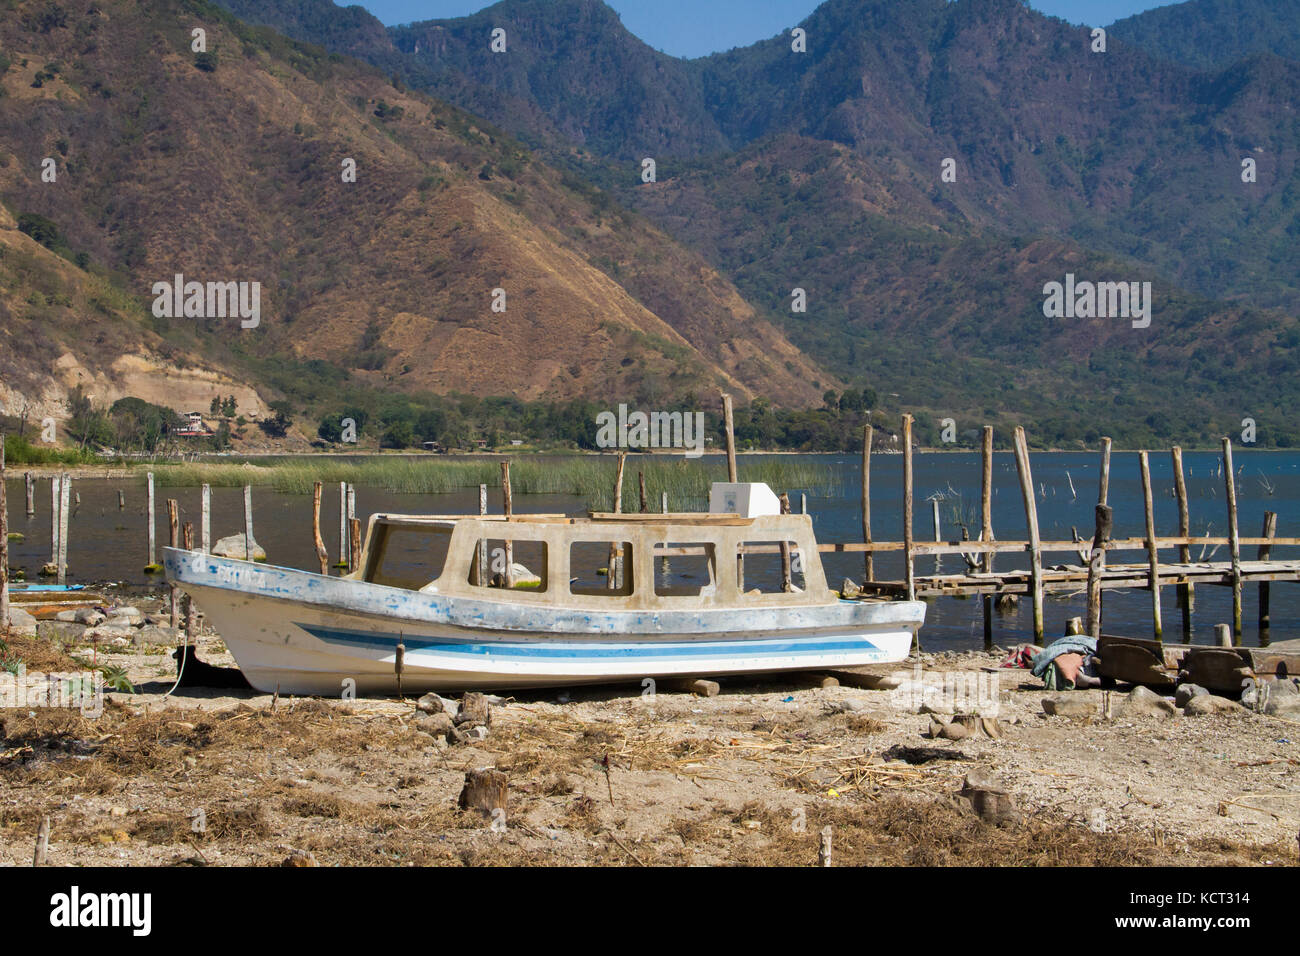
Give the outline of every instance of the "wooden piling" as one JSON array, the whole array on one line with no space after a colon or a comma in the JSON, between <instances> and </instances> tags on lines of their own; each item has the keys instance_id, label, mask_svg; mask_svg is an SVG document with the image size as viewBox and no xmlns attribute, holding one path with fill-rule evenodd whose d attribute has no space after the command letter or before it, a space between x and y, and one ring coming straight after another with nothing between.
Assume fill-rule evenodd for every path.
<instances>
[{"instance_id":1,"label":"wooden piling","mask_svg":"<svg viewBox=\"0 0 1300 956\"><path fill-rule=\"evenodd\" d=\"M731 396L724 392L722 396L728 469L728 481L735 484L738 480L738 475L734 434L733 407Z\"/></svg>"},{"instance_id":2,"label":"wooden piling","mask_svg":"<svg viewBox=\"0 0 1300 956\"><path fill-rule=\"evenodd\" d=\"M902 419L904 500L903 506L905 579L907 600L915 600L916 594L913 547L913 482L912 433L913 417L909 414L904 414Z\"/></svg>"},{"instance_id":3,"label":"wooden piling","mask_svg":"<svg viewBox=\"0 0 1300 956\"><path fill-rule=\"evenodd\" d=\"M32 473L28 472L24 476L25 482L26 502L26 516L30 518L36 516L35 501L36 480Z\"/></svg>"},{"instance_id":4,"label":"wooden piling","mask_svg":"<svg viewBox=\"0 0 1300 956\"><path fill-rule=\"evenodd\" d=\"M1260 581L1258 594L1259 614L1258 620L1261 646L1267 646L1270 642L1271 615L1270 610L1270 584L1266 581ZM1271 539L1275 537L1277 525L1277 514L1273 512L1265 512L1261 537L1267 539ZM1261 544L1258 550L1258 560L1262 562L1271 559L1271 546L1267 544Z\"/></svg>"},{"instance_id":5,"label":"wooden piling","mask_svg":"<svg viewBox=\"0 0 1300 956\"><path fill-rule=\"evenodd\" d=\"M488 539L484 538L479 540L477 560L475 566L472 570L475 576L474 584L485 587L490 585L488 546ZM487 515L487 484L479 484L479 513L481 517Z\"/></svg>"},{"instance_id":6,"label":"wooden piling","mask_svg":"<svg viewBox=\"0 0 1300 956\"><path fill-rule=\"evenodd\" d=\"M68 565L69 507L72 481L71 476L65 473L60 478L59 536L58 575L57 580L59 585L66 585Z\"/></svg>"},{"instance_id":7,"label":"wooden piling","mask_svg":"<svg viewBox=\"0 0 1300 956\"><path fill-rule=\"evenodd\" d=\"M10 606L8 587L8 571L9 561L7 507L5 434L0 431L0 633L8 636L10 632ZM30 501L30 479L28 485Z\"/></svg>"},{"instance_id":8,"label":"wooden piling","mask_svg":"<svg viewBox=\"0 0 1300 956\"><path fill-rule=\"evenodd\" d=\"M147 496L146 509L147 531L147 556L146 573L155 573L160 569L156 559L156 504L154 474L150 471L147 475Z\"/></svg>"},{"instance_id":9,"label":"wooden piling","mask_svg":"<svg viewBox=\"0 0 1300 956\"><path fill-rule=\"evenodd\" d=\"M1098 504L1108 504L1108 494L1112 440L1108 437L1101 437L1101 453Z\"/></svg>"},{"instance_id":10,"label":"wooden piling","mask_svg":"<svg viewBox=\"0 0 1300 956\"><path fill-rule=\"evenodd\" d=\"M211 514L212 502L211 485L203 484L201 488L200 544L202 553L207 554L211 552Z\"/></svg>"},{"instance_id":11,"label":"wooden piling","mask_svg":"<svg viewBox=\"0 0 1300 956\"><path fill-rule=\"evenodd\" d=\"M790 545L787 540L781 540L780 545L782 580L782 592L789 593L793 591L792 566ZM783 516L791 513L789 498L787 493L783 493L778 496L780 504L780 512Z\"/></svg>"},{"instance_id":12,"label":"wooden piling","mask_svg":"<svg viewBox=\"0 0 1300 956\"><path fill-rule=\"evenodd\" d=\"M501 461L504 513L508 523L512 516L512 492L510 480L510 461ZM510 589L514 588L513 565L513 554L512 541L507 538L504 542L505 562L505 572L503 577L505 588Z\"/></svg>"},{"instance_id":13,"label":"wooden piling","mask_svg":"<svg viewBox=\"0 0 1300 956\"><path fill-rule=\"evenodd\" d=\"M873 439L873 426L867 423L863 428L862 474L861 503L863 540L866 545L872 544L870 493L870 464ZM873 552L867 549L864 553L864 583L874 580L874 569Z\"/></svg>"},{"instance_id":14,"label":"wooden piling","mask_svg":"<svg viewBox=\"0 0 1300 956\"><path fill-rule=\"evenodd\" d=\"M608 564L606 577L607 588L611 590L618 590L622 585L621 581L622 561L621 548L617 542L611 542L609 546ZM613 513L622 514L622 490L626 458L626 452L620 451L618 456L615 485L613 496Z\"/></svg>"},{"instance_id":15,"label":"wooden piling","mask_svg":"<svg viewBox=\"0 0 1300 956\"><path fill-rule=\"evenodd\" d=\"M1232 632L1234 642L1239 646L1242 640L1242 590L1237 502L1232 457L1232 447L1230 438L1224 437L1222 441L1224 474L1229 526L1229 540L1231 559L1233 610Z\"/></svg>"},{"instance_id":16,"label":"wooden piling","mask_svg":"<svg viewBox=\"0 0 1300 956\"><path fill-rule=\"evenodd\" d=\"M1175 493L1179 511L1178 536L1183 537L1190 537L1190 524L1188 500L1185 481L1181 447L1176 445L1171 450L1174 471ZM1194 589L1190 583L1182 583L1177 586L1178 603L1181 610L1183 633L1186 638L1190 640L1192 614L1194 607ZM1186 566L1191 560L1190 547L1186 544L1179 546L1179 561Z\"/></svg>"},{"instance_id":17,"label":"wooden piling","mask_svg":"<svg viewBox=\"0 0 1300 956\"><path fill-rule=\"evenodd\" d=\"M169 535L169 546L173 549L179 548L179 514L178 501L174 499L168 499L167 504ZM180 623L180 592L174 584L169 586L170 627L178 630Z\"/></svg>"},{"instance_id":18,"label":"wooden piling","mask_svg":"<svg viewBox=\"0 0 1300 956\"><path fill-rule=\"evenodd\" d=\"M1145 450L1140 452L1139 459L1143 493L1146 540L1149 568L1149 586L1152 597L1152 615L1154 639L1158 642L1162 640L1162 622L1160 598L1159 567L1159 559L1156 539L1153 497L1148 454Z\"/></svg>"},{"instance_id":19,"label":"wooden piling","mask_svg":"<svg viewBox=\"0 0 1300 956\"><path fill-rule=\"evenodd\" d=\"M339 526L339 560L335 567L344 568L348 566L348 554L349 540L347 518L347 498L348 482L342 481L339 488L340 495Z\"/></svg>"},{"instance_id":20,"label":"wooden piling","mask_svg":"<svg viewBox=\"0 0 1300 956\"><path fill-rule=\"evenodd\" d=\"M981 527L980 540L986 543L992 542L994 538L991 509L993 450L993 426L983 426L982 453L981 518ZM993 644L993 623L994 595L987 594L982 597L982 604L985 648L991 648ZM987 574L991 574L993 570L994 551L984 551L982 558L982 571Z\"/></svg>"},{"instance_id":21,"label":"wooden piling","mask_svg":"<svg viewBox=\"0 0 1300 956\"><path fill-rule=\"evenodd\" d=\"M328 553L322 536L321 515L323 492L323 482L315 481L313 487L313 540L319 563L321 575L328 576L329 565L328 558Z\"/></svg>"},{"instance_id":22,"label":"wooden piling","mask_svg":"<svg viewBox=\"0 0 1300 956\"><path fill-rule=\"evenodd\" d=\"M1105 565L1106 545L1112 534L1113 515L1110 507L1105 504L1098 504L1095 509L1096 523L1089 563L1087 594L1086 633L1094 639L1100 638L1101 618L1102 573Z\"/></svg>"},{"instance_id":23,"label":"wooden piling","mask_svg":"<svg viewBox=\"0 0 1300 956\"><path fill-rule=\"evenodd\" d=\"M644 473L640 471L638 472L639 498L640 513L644 514L648 512L648 503Z\"/></svg>"},{"instance_id":24,"label":"wooden piling","mask_svg":"<svg viewBox=\"0 0 1300 956\"><path fill-rule=\"evenodd\" d=\"M668 496L667 492L661 492L661 513L666 514L668 513Z\"/></svg>"},{"instance_id":25,"label":"wooden piling","mask_svg":"<svg viewBox=\"0 0 1300 956\"><path fill-rule=\"evenodd\" d=\"M359 570L362 555L361 538L361 521L356 518L349 518L349 573L355 573Z\"/></svg>"},{"instance_id":26,"label":"wooden piling","mask_svg":"<svg viewBox=\"0 0 1300 956\"><path fill-rule=\"evenodd\" d=\"M185 594L182 597L182 617L185 622L186 643L196 645L198 634L198 610L190 594ZM182 547L187 551L193 551L195 543L194 538L194 528L192 522L185 522L182 529Z\"/></svg>"},{"instance_id":27,"label":"wooden piling","mask_svg":"<svg viewBox=\"0 0 1300 956\"><path fill-rule=\"evenodd\" d=\"M118 510L121 511L125 510L125 492L119 488L117 492L118 502Z\"/></svg>"},{"instance_id":28,"label":"wooden piling","mask_svg":"<svg viewBox=\"0 0 1300 956\"><path fill-rule=\"evenodd\" d=\"M1014 434L1015 454L1029 534L1031 586L1032 599L1034 643L1042 645L1044 641L1043 606L1044 601L1041 554L1041 544L1030 460L1024 428L1017 425Z\"/></svg>"},{"instance_id":29,"label":"wooden piling","mask_svg":"<svg viewBox=\"0 0 1300 956\"><path fill-rule=\"evenodd\" d=\"M245 485L243 489L244 501L245 553L246 560L254 561L254 529L252 495L252 485Z\"/></svg>"}]
</instances>

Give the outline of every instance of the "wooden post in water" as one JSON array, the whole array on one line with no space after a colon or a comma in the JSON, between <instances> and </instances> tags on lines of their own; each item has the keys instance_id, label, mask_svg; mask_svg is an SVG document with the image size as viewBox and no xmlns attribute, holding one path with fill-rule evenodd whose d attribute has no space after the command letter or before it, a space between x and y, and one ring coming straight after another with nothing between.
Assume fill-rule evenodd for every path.
<instances>
[{"instance_id":1,"label":"wooden post in water","mask_svg":"<svg viewBox=\"0 0 1300 956\"><path fill-rule=\"evenodd\" d=\"M179 548L179 517L178 500L168 498L167 503L169 535L169 546L173 549ZM169 586L170 627L178 630L180 623L180 592L174 584Z\"/></svg>"},{"instance_id":2,"label":"wooden post in water","mask_svg":"<svg viewBox=\"0 0 1300 956\"><path fill-rule=\"evenodd\" d=\"M981 518L981 527L980 540L987 544L993 541L992 517L991 512L993 450L993 426L983 426L982 453ZM982 596L982 604L985 648L991 648L993 643L993 619L994 597L991 593ZM984 573L991 574L993 570L994 551L984 551L982 558L982 569Z\"/></svg>"},{"instance_id":3,"label":"wooden post in water","mask_svg":"<svg viewBox=\"0 0 1300 956\"><path fill-rule=\"evenodd\" d=\"M907 600L916 600L913 548L913 484L912 433L913 417L909 414L904 414L902 419L904 500L903 505L905 577Z\"/></svg>"},{"instance_id":4,"label":"wooden post in water","mask_svg":"<svg viewBox=\"0 0 1300 956\"><path fill-rule=\"evenodd\" d=\"M349 544L347 504L347 494L348 484L345 480L340 485L339 540L339 561L336 567L344 568L348 566L348 550Z\"/></svg>"},{"instance_id":5,"label":"wooden post in water","mask_svg":"<svg viewBox=\"0 0 1300 956\"><path fill-rule=\"evenodd\" d=\"M1112 439L1108 437L1101 438L1099 492L1098 503L1104 505L1108 505L1108 497ZM1099 629L1104 611L1104 595L1100 593L1098 599L1097 620ZM1100 567L1103 572L1107 562L1107 556L1104 550L1100 557Z\"/></svg>"},{"instance_id":6,"label":"wooden post in water","mask_svg":"<svg viewBox=\"0 0 1300 956\"><path fill-rule=\"evenodd\" d=\"M361 524L358 518L349 518L349 574L359 571L362 554L361 535Z\"/></svg>"},{"instance_id":7,"label":"wooden post in water","mask_svg":"<svg viewBox=\"0 0 1300 956\"><path fill-rule=\"evenodd\" d=\"M50 576L57 575L59 523L58 519L59 501L59 479L55 475L51 480L50 488L51 492L51 555L50 560L40 571L40 576Z\"/></svg>"},{"instance_id":8,"label":"wooden post in water","mask_svg":"<svg viewBox=\"0 0 1300 956\"><path fill-rule=\"evenodd\" d=\"M722 396L728 469L728 481L734 483L738 481L738 475L735 444L732 399L730 395L724 392Z\"/></svg>"},{"instance_id":9,"label":"wooden post in water","mask_svg":"<svg viewBox=\"0 0 1300 956\"><path fill-rule=\"evenodd\" d=\"M8 588L8 565L9 561L6 474L5 435L0 431L0 634L10 635L10 602ZM30 502L30 475L28 475L28 489Z\"/></svg>"},{"instance_id":10,"label":"wooden post in water","mask_svg":"<svg viewBox=\"0 0 1300 956\"><path fill-rule=\"evenodd\" d=\"M313 487L313 540L318 559L321 574L327 577L329 568L328 559L328 553L322 536L321 515L323 492L323 482L315 481Z\"/></svg>"},{"instance_id":11,"label":"wooden post in water","mask_svg":"<svg viewBox=\"0 0 1300 956\"><path fill-rule=\"evenodd\" d=\"M65 473L60 478L59 535L58 584L67 585L67 563L69 524L69 505L72 481L71 476Z\"/></svg>"},{"instance_id":12,"label":"wooden post in water","mask_svg":"<svg viewBox=\"0 0 1300 956\"><path fill-rule=\"evenodd\" d=\"M1089 564L1087 599L1087 611L1085 633L1095 639L1100 638L1101 616L1102 575L1105 565L1106 544L1111 538L1113 519L1112 510L1107 504L1098 504L1095 511L1096 517L1096 527Z\"/></svg>"},{"instance_id":13,"label":"wooden post in water","mask_svg":"<svg viewBox=\"0 0 1300 956\"><path fill-rule=\"evenodd\" d=\"M622 563L621 550L619 544L611 541L609 548L607 575L607 589L614 590L621 588L621 567ZM626 456L626 452L620 451L618 457L615 486L613 496L613 510L615 514L622 514L622 490Z\"/></svg>"},{"instance_id":14,"label":"wooden post in water","mask_svg":"<svg viewBox=\"0 0 1300 956\"><path fill-rule=\"evenodd\" d=\"M782 540L780 546L782 577L782 592L789 593L793 591L791 552L788 540ZM780 512L783 516L791 513L788 493L779 494Z\"/></svg>"},{"instance_id":15,"label":"wooden post in water","mask_svg":"<svg viewBox=\"0 0 1300 956\"><path fill-rule=\"evenodd\" d=\"M211 507L212 503L211 486L205 483L201 488L200 544L202 553L207 554L211 552Z\"/></svg>"},{"instance_id":16,"label":"wooden post in water","mask_svg":"<svg viewBox=\"0 0 1300 956\"><path fill-rule=\"evenodd\" d=\"M1043 604L1043 587L1041 557L1041 544L1030 460L1024 428L1017 425L1014 434L1014 441L1017 467L1019 475L1029 534L1034 642L1040 645L1044 643Z\"/></svg>"},{"instance_id":17,"label":"wooden post in water","mask_svg":"<svg viewBox=\"0 0 1300 956\"><path fill-rule=\"evenodd\" d=\"M1157 642L1162 641L1163 632L1160 600L1159 559L1156 538L1152 487L1148 455L1147 451L1140 451L1139 458L1144 504L1146 543L1149 566L1149 587L1152 597L1152 614L1154 638Z\"/></svg>"},{"instance_id":18,"label":"wooden post in water","mask_svg":"<svg viewBox=\"0 0 1300 956\"><path fill-rule=\"evenodd\" d=\"M244 499L244 515L246 560L254 561L254 530L252 496L252 485L245 485L243 489Z\"/></svg>"},{"instance_id":19,"label":"wooden post in water","mask_svg":"<svg viewBox=\"0 0 1300 956\"><path fill-rule=\"evenodd\" d=\"M147 475L147 498L146 509L147 531L147 558L146 573L153 573L159 570L156 558L156 505L154 475L150 471Z\"/></svg>"},{"instance_id":20,"label":"wooden post in water","mask_svg":"<svg viewBox=\"0 0 1300 956\"><path fill-rule=\"evenodd\" d=\"M870 469L871 449L873 441L873 425L865 424L863 432L861 504L863 538L864 544L872 545L870 495ZM864 584L874 579L874 553L868 549L864 554Z\"/></svg>"},{"instance_id":21,"label":"wooden post in water","mask_svg":"<svg viewBox=\"0 0 1300 956\"><path fill-rule=\"evenodd\" d=\"M512 516L512 491L510 481L510 461L501 461L502 476L504 513L508 524ZM513 557L512 541L507 537L504 541L505 564L504 583L505 589L514 589Z\"/></svg>"},{"instance_id":22,"label":"wooden post in water","mask_svg":"<svg viewBox=\"0 0 1300 956\"><path fill-rule=\"evenodd\" d=\"M198 625L198 614L196 606L191 596L187 594L182 596L183 617L185 621L186 643L193 645L197 645ZM194 551L194 528L192 522L187 522L183 525L182 534L182 546L187 551Z\"/></svg>"},{"instance_id":23,"label":"wooden post in water","mask_svg":"<svg viewBox=\"0 0 1300 956\"><path fill-rule=\"evenodd\" d=\"M1179 536L1185 538L1190 535L1190 524L1188 500L1184 474L1181 446L1174 445L1171 451L1173 463L1175 486L1175 493L1179 510ZM1186 639L1190 640L1192 613L1194 609L1194 592L1191 583L1184 583L1177 586L1178 602L1181 610L1183 633ZM1190 547L1185 544L1179 546L1179 562L1185 565L1190 564L1191 558Z\"/></svg>"},{"instance_id":24,"label":"wooden post in water","mask_svg":"<svg viewBox=\"0 0 1300 956\"><path fill-rule=\"evenodd\" d=\"M1232 457L1231 438L1222 438L1224 472L1229 524L1229 540L1231 560L1233 607L1232 631L1234 643L1240 646L1242 639L1242 592L1237 502Z\"/></svg>"},{"instance_id":25,"label":"wooden post in water","mask_svg":"<svg viewBox=\"0 0 1300 956\"><path fill-rule=\"evenodd\" d=\"M125 492L119 488L117 492L118 502L118 510L122 512L125 508Z\"/></svg>"},{"instance_id":26,"label":"wooden post in water","mask_svg":"<svg viewBox=\"0 0 1300 956\"><path fill-rule=\"evenodd\" d=\"M644 514L648 512L648 503L644 473L640 471L638 473L640 513Z\"/></svg>"},{"instance_id":27,"label":"wooden post in water","mask_svg":"<svg viewBox=\"0 0 1300 956\"><path fill-rule=\"evenodd\" d=\"M36 512L35 505L35 498L36 480L32 473L28 472L25 475L26 509L26 516L30 518L35 516Z\"/></svg>"},{"instance_id":28,"label":"wooden post in water","mask_svg":"<svg viewBox=\"0 0 1300 956\"><path fill-rule=\"evenodd\" d=\"M1260 582L1258 599L1259 607L1259 629L1261 646L1267 646L1270 642L1271 615L1270 610L1270 584L1266 580ZM1277 521L1277 514L1273 512L1265 512L1261 537L1271 539L1276 535ZM1258 560L1262 562L1271 559L1271 545L1264 544L1259 547L1258 554Z\"/></svg>"}]
</instances>

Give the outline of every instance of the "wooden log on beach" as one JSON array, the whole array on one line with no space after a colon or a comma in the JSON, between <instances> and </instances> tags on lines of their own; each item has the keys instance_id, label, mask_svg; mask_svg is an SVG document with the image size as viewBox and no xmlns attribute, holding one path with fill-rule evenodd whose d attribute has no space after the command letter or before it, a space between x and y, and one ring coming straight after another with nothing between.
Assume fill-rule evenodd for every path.
<instances>
[{"instance_id":1,"label":"wooden log on beach","mask_svg":"<svg viewBox=\"0 0 1300 956\"><path fill-rule=\"evenodd\" d=\"M1148 455L1147 451L1140 451L1139 460L1144 501L1144 512L1149 569L1150 590L1152 597L1152 610L1154 639L1158 642L1162 640L1162 621L1160 600L1159 559L1156 543L1153 497Z\"/></svg>"},{"instance_id":2,"label":"wooden log on beach","mask_svg":"<svg viewBox=\"0 0 1300 956\"><path fill-rule=\"evenodd\" d=\"M980 539L984 542L990 542L994 540L991 509L993 449L993 426L984 426L982 440L981 526ZM989 594L982 597L982 605L985 648L991 648L993 644L993 622L994 596ZM982 570L986 575L993 572L994 553L986 550L982 556Z\"/></svg>"},{"instance_id":3,"label":"wooden log on beach","mask_svg":"<svg viewBox=\"0 0 1300 956\"><path fill-rule=\"evenodd\" d=\"M1184 472L1181 447L1176 445L1171 449L1175 486L1175 494L1179 511L1179 537L1186 537L1190 535L1190 524L1188 500ZM1178 603L1180 608L1185 639L1190 639L1192 614L1194 607L1194 591L1191 583L1182 583L1177 586ZM1191 562L1190 547L1182 544L1179 548L1179 562L1186 565Z\"/></svg>"},{"instance_id":4,"label":"wooden log on beach","mask_svg":"<svg viewBox=\"0 0 1300 956\"><path fill-rule=\"evenodd\" d=\"M1098 504L1095 509L1096 523L1089 563L1087 591L1086 634L1097 640L1100 636L1102 580L1106 546L1111 536L1113 519L1112 510L1108 505Z\"/></svg>"},{"instance_id":5,"label":"wooden log on beach","mask_svg":"<svg viewBox=\"0 0 1300 956\"><path fill-rule=\"evenodd\" d=\"M1259 583L1258 596L1258 621L1261 646L1267 646L1270 641L1271 618L1270 609L1270 585L1266 580ZM1275 537L1277 525L1277 514L1273 512L1265 512L1261 537L1265 539L1271 539ZM1262 562L1267 561L1271 558L1271 545L1264 544L1259 546L1257 559Z\"/></svg>"},{"instance_id":6,"label":"wooden log on beach","mask_svg":"<svg viewBox=\"0 0 1300 956\"><path fill-rule=\"evenodd\" d=\"M1017 425L1014 434L1015 453L1029 533L1031 586L1034 642L1040 645L1044 643L1043 605L1043 587L1041 553L1041 543L1030 461L1025 430Z\"/></svg>"},{"instance_id":7,"label":"wooden log on beach","mask_svg":"<svg viewBox=\"0 0 1300 956\"><path fill-rule=\"evenodd\" d=\"M905 584L907 600L915 600L916 595L913 546L913 486L912 433L913 417L909 414L904 414L902 419L904 500L903 505Z\"/></svg>"},{"instance_id":8,"label":"wooden log on beach","mask_svg":"<svg viewBox=\"0 0 1300 956\"><path fill-rule=\"evenodd\" d=\"M173 549L179 548L179 508L177 499L167 499L169 538L169 546ZM169 588L170 626L174 629L179 628L180 620L180 592L173 583Z\"/></svg>"},{"instance_id":9,"label":"wooden log on beach","mask_svg":"<svg viewBox=\"0 0 1300 956\"><path fill-rule=\"evenodd\" d=\"M1230 438L1224 437L1222 441L1225 485L1228 514L1232 583L1233 612L1232 631L1234 643L1240 645L1242 638L1242 591L1237 501L1232 456L1232 447Z\"/></svg>"},{"instance_id":10,"label":"wooden log on beach","mask_svg":"<svg viewBox=\"0 0 1300 956\"><path fill-rule=\"evenodd\" d=\"M503 818L507 807L508 778L505 773L490 767L466 771L463 787L458 798L459 809L477 811L485 817L493 819Z\"/></svg>"},{"instance_id":11,"label":"wooden log on beach","mask_svg":"<svg viewBox=\"0 0 1300 956\"><path fill-rule=\"evenodd\" d=\"M323 493L323 482L315 481L313 487L313 542L317 555L321 575L328 576L329 569L328 554L322 535L321 518L321 512Z\"/></svg>"},{"instance_id":12,"label":"wooden log on beach","mask_svg":"<svg viewBox=\"0 0 1300 956\"><path fill-rule=\"evenodd\" d=\"M738 476L734 432L733 409L732 399L730 395L724 392L721 397L723 409L728 470L728 481L734 483L738 481Z\"/></svg>"},{"instance_id":13,"label":"wooden log on beach","mask_svg":"<svg viewBox=\"0 0 1300 956\"><path fill-rule=\"evenodd\" d=\"M863 430L861 504L863 539L864 544L870 545L872 541L870 495L870 464L873 439L873 425L865 424ZM864 583L874 580L874 556L872 551L866 551L864 555Z\"/></svg>"}]
</instances>

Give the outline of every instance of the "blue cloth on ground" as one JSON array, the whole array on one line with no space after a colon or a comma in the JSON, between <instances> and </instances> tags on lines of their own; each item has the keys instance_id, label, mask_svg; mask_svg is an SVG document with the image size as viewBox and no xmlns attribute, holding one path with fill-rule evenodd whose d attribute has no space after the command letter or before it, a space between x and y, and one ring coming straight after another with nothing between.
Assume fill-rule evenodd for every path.
<instances>
[{"instance_id":1,"label":"blue cloth on ground","mask_svg":"<svg viewBox=\"0 0 1300 956\"><path fill-rule=\"evenodd\" d=\"M1059 639L1046 647L1041 652L1034 656L1031 669L1034 676L1043 679L1048 667L1060 655L1070 653L1079 653L1085 656L1095 655L1097 650L1097 641L1089 636L1074 635Z\"/></svg>"}]
</instances>

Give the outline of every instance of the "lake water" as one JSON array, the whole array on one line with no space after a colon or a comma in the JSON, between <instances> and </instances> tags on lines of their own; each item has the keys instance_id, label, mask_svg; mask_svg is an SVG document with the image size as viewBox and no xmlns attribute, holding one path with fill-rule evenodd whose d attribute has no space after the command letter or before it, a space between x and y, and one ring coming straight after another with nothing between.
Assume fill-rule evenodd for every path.
<instances>
[{"instance_id":1,"label":"lake water","mask_svg":"<svg viewBox=\"0 0 1300 956\"><path fill-rule=\"evenodd\" d=\"M147 548L144 479L89 479L73 482L82 503L69 522L69 581L146 585ZM1072 526L1091 540L1100 465L1096 453L1044 453L1031 456L1043 540L1070 539ZM1266 510L1278 512L1278 536L1296 536L1300 528L1300 453L1235 451L1241 536L1258 537ZM917 541L933 538L930 497L939 494L943 538L960 537L956 522L961 515L978 536L981 462L978 453L919 453L914 457ZM796 511L804 490L820 543L861 541L860 460L858 455L809 455L805 459L828 467L831 488L787 490ZM318 567L311 538L311 496L282 494L261 487L254 489L254 533L274 564L305 569ZM8 483L10 530L26 535L24 542L11 542L11 567L25 569L30 582L51 554L49 481L38 482L35 518L26 518L22 478ZM1216 453L1185 453L1192 534L1224 536L1228 532L1224 487ZM981 600L946 598L931 601L921 639L928 650L982 645ZM872 458L872 529L877 541L902 540L902 455L877 455ZM1113 453L1109 500L1114 510L1114 537L1142 537L1145 529L1137 453ZM378 489L357 487L357 513L364 521L372 512L477 513L477 489L446 495L394 495ZM994 459L993 527L998 539L1027 539L1026 521L1012 454L999 452ZM1148 637L1151 629L1150 595L1142 589L1106 592L1106 631ZM1178 531L1170 454L1163 452L1151 455L1157 535L1172 536ZM1205 586L1197 589L1192 640L1208 643L1216 623L1231 621L1231 589ZM1275 584L1271 600L1273 641L1300 636L1300 585ZM213 489L213 540L243 530L241 489ZM157 485L159 549L167 543L166 499L177 498L185 521L199 525L199 488L172 488ZM1028 600L995 620L995 641L1005 646L1027 638L1033 624ZM1068 618L1083 615L1083 595L1049 597L1043 613L1048 636L1063 634ZM573 496L514 496L515 512L582 513L587 504ZM864 561L861 554L823 554L828 582L835 588L845 576L861 581ZM326 487L322 523L332 562L338 558L338 485ZM1162 589L1166 638L1176 639L1182 626L1174 587ZM1245 643L1257 644L1257 588L1244 589ZM876 555L877 578L902 579L900 553ZM1028 567L1027 555L1000 554L999 568ZM1143 563L1144 552L1123 552L1110 562ZM670 502L674 509L704 510L707 502ZM1078 560L1075 554L1046 555L1045 565ZM500 489L489 489L489 509L501 512ZM933 572L935 557L917 559L918 574ZM951 572L964 566L960 555L940 559ZM1278 547L1274 557L1300 557L1300 549ZM126 509L118 511L118 489L126 493ZM741 480L753 456L741 456ZM1255 547L1242 547L1243 559L1255 557ZM629 458L628 473L635 481L636 458ZM1227 548L1220 548L1213 560L1227 560ZM1161 554L1166 561L1177 557L1173 550Z\"/></svg>"}]
</instances>

